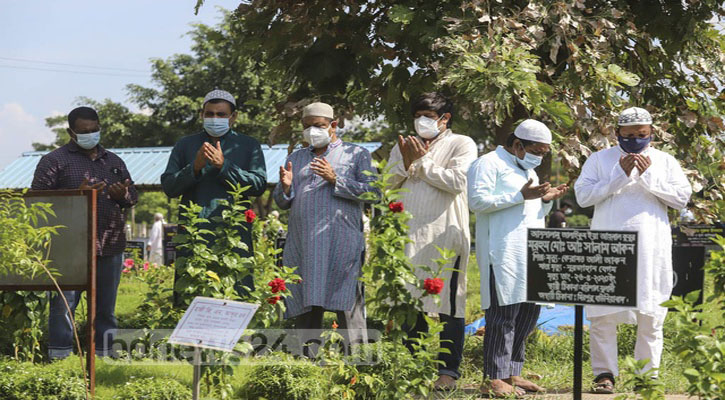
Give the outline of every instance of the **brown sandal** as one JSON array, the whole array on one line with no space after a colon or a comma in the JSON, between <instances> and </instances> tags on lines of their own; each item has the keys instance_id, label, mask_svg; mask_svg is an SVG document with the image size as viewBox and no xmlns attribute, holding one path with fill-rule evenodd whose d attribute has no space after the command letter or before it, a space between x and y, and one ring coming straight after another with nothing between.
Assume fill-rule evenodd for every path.
<instances>
[{"instance_id":1,"label":"brown sandal","mask_svg":"<svg viewBox=\"0 0 725 400\"><path fill-rule=\"evenodd\" d=\"M592 393L601 394L614 394L614 378L609 374L602 374L595 379L595 384L592 390Z\"/></svg>"}]
</instances>

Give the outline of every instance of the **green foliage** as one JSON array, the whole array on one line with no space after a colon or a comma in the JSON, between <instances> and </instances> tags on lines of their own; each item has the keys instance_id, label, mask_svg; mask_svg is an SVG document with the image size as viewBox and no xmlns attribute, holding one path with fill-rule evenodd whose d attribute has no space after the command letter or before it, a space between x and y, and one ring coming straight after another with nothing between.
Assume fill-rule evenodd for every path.
<instances>
[{"instance_id":1,"label":"green foliage","mask_svg":"<svg viewBox=\"0 0 725 400\"><path fill-rule=\"evenodd\" d=\"M49 262L47 258L51 243L52 236L56 234L60 226L39 226L39 223L48 222L48 216L55 216L51 204L36 202L28 205L22 197L27 191L17 192L6 190L0 190L0 226L4 227L0 231L0 277L10 275L32 278L45 272Z\"/></svg>"},{"instance_id":2,"label":"green foliage","mask_svg":"<svg viewBox=\"0 0 725 400\"><path fill-rule=\"evenodd\" d=\"M134 206L135 214L135 219L137 223L146 222L149 230L154 221L154 214L158 212L164 215L165 221L169 223L176 223L178 219L178 206L179 198L170 199L162 192L144 192L139 193L139 202Z\"/></svg>"},{"instance_id":3,"label":"green foliage","mask_svg":"<svg viewBox=\"0 0 725 400\"><path fill-rule=\"evenodd\" d=\"M717 251L715 252L711 252L709 261L704 268L707 274L713 277L714 290L713 297L721 297L725 296L725 251ZM725 249L725 238L718 235L712 240L722 248Z\"/></svg>"},{"instance_id":4,"label":"green foliage","mask_svg":"<svg viewBox=\"0 0 725 400\"><path fill-rule=\"evenodd\" d=\"M408 213L390 205L399 200L401 189L391 189L389 168L382 162L376 166L380 172L372 184L381 194L367 193L362 198L376 201L372 206L375 210L368 239L368 259L363 268L363 277L368 293L367 302L371 317L386 327L382 351L397 363L394 367L383 365L383 369L392 368L388 373L382 373L378 370L361 367L346 361L342 355L328 348L324 354L325 363L332 366L332 379L335 384L331 389L331 394L338 397L401 399L417 395L429 396L438 373L439 334L444 327L441 323L425 315L429 330L416 338L408 338L405 326L412 327L423 310L423 297L433 295L425 290L423 281L416 277L416 269L424 271L433 279L438 279L444 267L453 256L451 250L439 249L441 257L436 259L437 271L425 265L413 265L404 252L406 244L410 242L406 223L412 216ZM336 333L331 333L327 336L335 337ZM405 346L408 342L412 351Z\"/></svg>"},{"instance_id":5,"label":"green foliage","mask_svg":"<svg viewBox=\"0 0 725 400\"><path fill-rule=\"evenodd\" d=\"M636 394L647 400L664 400L665 396L664 385L657 379L658 369L652 369L642 372L649 362L649 359L640 360L636 360L632 357L627 357L623 362L622 370L630 374L628 379L623 384L634 386ZM628 395L621 395L614 398L618 400L625 400L631 397Z\"/></svg>"},{"instance_id":6,"label":"green foliage","mask_svg":"<svg viewBox=\"0 0 725 400\"><path fill-rule=\"evenodd\" d=\"M127 382L118 393L112 398L115 400L184 400L191 399L192 396L190 388L173 379L167 378L150 378L145 378L135 379Z\"/></svg>"},{"instance_id":7,"label":"green foliage","mask_svg":"<svg viewBox=\"0 0 725 400\"><path fill-rule=\"evenodd\" d=\"M439 277L447 260L454 256L451 251L440 249L442 258L436 261L439 269L435 271L426 265L413 265L405 254L405 247L410 241L407 235L408 229L406 222L413 216L407 211L395 212L390 209L389 204L400 201L402 189L392 189L389 181L392 176L389 172L390 168L383 161L376 166L380 172L375 181L370 184L381 192L381 197L371 206L376 210L371 221L371 232L367 240L369 257L363 268L363 277L370 292L367 301L377 317L389 324L387 330L394 341L401 339L405 333L401 329L403 325L414 326L419 313L423 308L422 297L428 295L424 288L424 282L416 277L416 269L421 270L433 278ZM368 193L363 196L372 199L377 195Z\"/></svg>"},{"instance_id":8,"label":"green foliage","mask_svg":"<svg viewBox=\"0 0 725 400\"><path fill-rule=\"evenodd\" d=\"M244 200L244 192L247 188L236 185L230 192L233 201L219 200L224 209L221 216L208 219L199 217L201 207L195 204L183 206L182 223L185 229L174 238L178 251L185 255L177 258L176 262L179 278L176 283L176 289L182 306L188 306L195 296L201 296L245 301L260 305L251 326L267 327L279 317L278 310L283 309L282 301L273 305L268 302L272 294L267 283L277 277L289 282L299 279L293 272L292 268L276 267L276 256L279 252L271 242L260 242L263 237L261 224L257 222L252 229L253 238L258 242L260 248L255 250L250 258L242 255L251 250L242 240L241 231L249 229L245 214L250 204L249 200ZM250 276L254 277L254 288L247 287L239 288L238 284ZM289 291L274 294L282 297L287 296Z\"/></svg>"},{"instance_id":9,"label":"green foliage","mask_svg":"<svg viewBox=\"0 0 725 400\"><path fill-rule=\"evenodd\" d=\"M253 240L259 245L249 257L243 255L252 251L242 239L241 231L250 229L250 217L246 215L251 203L243 196L248 187L232 184L231 201L224 199L218 201L223 209L221 216L212 217L211 221L199 216L202 208L197 204L182 205L181 222L185 229L173 238L181 255L176 261L178 276L174 286L182 308L188 307L196 296L244 301L259 305L249 328L268 327L275 321L280 319L284 308L281 298L289 295L289 290L273 293L268 283L277 278L290 282L298 280L293 268L276 266L276 256L281 250L276 249L273 242L263 235L263 225L258 221L251 225ZM221 352L205 351L203 355L222 361L218 364L201 367L207 391L220 398L229 398L232 390L228 378L233 370L225 362L230 355ZM241 283L248 277L253 277L254 287L245 286ZM251 345L244 343L239 345L242 352L251 351ZM164 309L161 315L167 315Z\"/></svg>"},{"instance_id":10,"label":"green foliage","mask_svg":"<svg viewBox=\"0 0 725 400\"><path fill-rule=\"evenodd\" d=\"M575 214L573 215L567 216L567 227L589 227L591 222L589 217L583 214Z\"/></svg>"},{"instance_id":11,"label":"green foliage","mask_svg":"<svg viewBox=\"0 0 725 400\"><path fill-rule=\"evenodd\" d=\"M145 295L145 299L135 312L131 318L135 323L137 327L147 327L151 329L164 328L168 329L173 328L181 317L183 311L172 307L172 292L171 288L174 277L174 269L173 265L169 267L161 265L155 268L150 266L148 271L138 273L133 276L136 279L147 284L149 288Z\"/></svg>"},{"instance_id":12,"label":"green foliage","mask_svg":"<svg viewBox=\"0 0 725 400\"><path fill-rule=\"evenodd\" d=\"M43 327L47 316L48 297L46 292L20 291L0 292L0 316L4 322L3 333L12 335L12 353L15 360L33 362L40 361L44 355L41 349L41 344L44 337Z\"/></svg>"},{"instance_id":13,"label":"green foliage","mask_svg":"<svg viewBox=\"0 0 725 400\"><path fill-rule=\"evenodd\" d=\"M674 318L676 337L672 349L684 365L684 374L689 383L688 393L703 399L720 399L725 398L725 295L722 285L722 278L725 274L725 267L723 254L724 250L713 252L711 261L705 269L715 277L716 286L713 294L706 299L703 304L695 305L700 294L699 290L692 292L683 297L676 296L662 305L677 310ZM725 239L718 237L716 241L721 246L725 246Z\"/></svg>"},{"instance_id":14,"label":"green foliage","mask_svg":"<svg viewBox=\"0 0 725 400\"><path fill-rule=\"evenodd\" d=\"M512 113L517 101L523 104L536 115L544 109L551 112L570 126L573 122L568 108L562 103L548 102L553 89L536 78L541 71L538 57L525 46L510 46L509 43L515 38L493 37L486 36L473 40L454 37L449 37L441 41L441 47L451 54L450 65L446 65L447 73L443 79L442 84L457 88L457 95L467 98L471 101L492 106L493 122L500 126Z\"/></svg>"},{"instance_id":15,"label":"green foliage","mask_svg":"<svg viewBox=\"0 0 725 400\"><path fill-rule=\"evenodd\" d=\"M716 0L689 2L652 2L589 0L558 2L539 0L520 2L491 0L473 1L422 2L414 0L301 2L255 1L241 3L232 18L241 22L234 33L242 52L266 61L265 72L280 80L287 93L286 103L277 108L275 134L290 135L301 106L315 99L329 102L347 119L354 115L373 121L383 116L391 128L385 134L390 143L399 131L411 131L410 99L423 91L438 90L452 96L455 102L454 130L470 135L485 144L501 143L517 121L526 118L540 118L554 128L560 159L572 179L578 175L583 161L591 152L613 144L617 114L628 105L645 106L654 113L657 146L677 156L688 168L686 172L698 193L695 214L705 222L725 215L723 150L725 65L722 58L725 36L711 21L722 17L722 3Z\"/></svg>"},{"instance_id":16,"label":"green foliage","mask_svg":"<svg viewBox=\"0 0 725 400\"><path fill-rule=\"evenodd\" d=\"M83 380L79 375L68 370L56 367L0 360L0 397L4 400L33 400L37 399L52 400L80 400L87 399Z\"/></svg>"},{"instance_id":17,"label":"green foliage","mask_svg":"<svg viewBox=\"0 0 725 400\"><path fill-rule=\"evenodd\" d=\"M248 375L248 379L242 387L236 394L237 398L254 400L261 399L295 400L318 399L326 398L325 382L329 379L324 369L310 362L302 360L296 360L291 356L281 353L273 353L266 356L264 362L253 367Z\"/></svg>"},{"instance_id":18,"label":"green foliage","mask_svg":"<svg viewBox=\"0 0 725 400\"><path fill-rule=\"evenodd\" d=\"M57 272L48 267L48 256L50 249L52 236L56 234L60 226L38 226L47 221L49 216L55 216L50 204L35 202L27 205L23 197L26 191L19 192L0 190L0 232L0 277L10 275L32 278L45 273L46 269L52 273ZM13 343L13 354L16 359L31 362L41 359L41 339L43 335L42 329L47 303L46 294L39 292L21 291L17 292L0 292L0 313L2 320L8 322L8 333L12 331Z\"/></svg>"}]
</instances>

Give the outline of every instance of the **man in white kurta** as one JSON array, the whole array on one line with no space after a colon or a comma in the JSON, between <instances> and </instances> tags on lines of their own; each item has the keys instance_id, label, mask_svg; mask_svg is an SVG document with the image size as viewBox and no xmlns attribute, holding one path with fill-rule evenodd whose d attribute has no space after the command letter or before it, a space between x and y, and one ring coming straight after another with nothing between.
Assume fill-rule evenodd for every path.
<instances>
[{"instance_id":1,"label":"man in white kurta","mask_svg":"<svg viewBox=\"0 0 725 400\"><path fill-rule=\"evenodd\" d=\"M438 314L445 325L441 337L441 347L449 349L450 354L440 353L439 358L444 364L439 367L439 378L435 386L440 389L452 389L460 376L459 367L462 357L464 339L466 282L466 272L470 248L469 215L466 196L466 172L477 154L477 147L470 137L453 133L449 128L453 106L449 99L435 93L426 93L412 103L412 111L417 137L399 138L398 144L392 150L389 161L392 175L391 184L408 190L402 193L404 208L414 216L408 223L410 242L404 250L414 265L427 265L436 270L437 266L433 260L441 257L436 246L454 251L456 256L447 267L456 271L443 270L444 287L440 294L440 303L436 304L432 296L424 297L424 311ZM411 330L411 337L428 328L421 314L416 325ZM417 270L418 279L431 278L425 271Z\"/></svg>"},{"instance_id":2,"label":"man in white kurta","mask_svg":"<svg viewBox=\"0 0 725 400\"><path fill-rule=\"evenodd\" d=\"M152 226L151 233L149 237L149 242L147 246L147 250L149 254L149 261L158 265L163 265L163 228L164 224L163 215L160 213L155 213L154 218L154 223Z\"/></svg>"},{"instance_id":3,"label":"man in white kurta","mask_svg":"<svg viewBox=\"0 0 725 400\"><path fill-rule=\"evenodd\" d=\"M691 194L691 187L677 160L672 156L650 146L652 118L645 109L633 107L622 112L619 118L618 145L592 154L584 165L575 186L576 198L581 207L595 206L591 229L638 231L637 281L638 291L636 308L593 306L584 307L591 324L590 333L591 362L596 384L594 392L613 393L614 377L618 374L616 327L618 323L634 323L638 325L634 358L651 360L646 369L659 367L663 343L662 329L667 310L659 304L669 299L673 285L671 250L671 230L667 213L668 206L678 210L686 205Z\"/></svg>"},{"instance_id":4,"label":"man in white kurta","mask_svg":"<svg viewBox=\"0 0 725 400\"><path fill-rule=\"evenodd\" d=\"M508 138L506 145L484 155L474 162L468 172L468 201L471 211L476 214L476 252L481 280L481 306L486 312L486 329L484 337L484 377L491 381L481 389L486 393L497 396L523 395L525 391L535 392L542 390L539 386L522 378L521 373L525 356L525 340L534 329L541 306L526 302L526 252L527 228L545 228L545 217L552 208L552 201L564 195L568 189L565 184L553 187L548 183L540 184L535 168L550 149L551 133L543 123L535 120L524 120Z\"/></svg>"}]
</instances>

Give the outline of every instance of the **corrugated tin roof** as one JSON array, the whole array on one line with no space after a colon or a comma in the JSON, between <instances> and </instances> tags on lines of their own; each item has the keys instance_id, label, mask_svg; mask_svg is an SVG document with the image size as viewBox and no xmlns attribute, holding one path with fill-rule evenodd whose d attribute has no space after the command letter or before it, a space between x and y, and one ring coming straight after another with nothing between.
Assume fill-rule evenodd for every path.
<instances>
[{"instance_id":1,"label":"corrugated tin roof","mask_svg":"<svg viewBox=\"0 0 725 400\"><path fill-rule=\"evenodd\" d=\"M125 163L136 185L149 189L160 190L160 177L166 168L172 147L147 147L145 148L133 148L107 149L119 156ZM16 189L29 188L32 182L34 171L41 157L49 151L36 151L34 152L26 152L0 172L0 189ZM267 145L262 145L267 171L268 185L276 184L279 179L279 167L283 165L288 153L288 144L278 144L271 147ZM368 143L356 143L373 153L382 146L378 141Z\"/></svg>"}]
</instances>

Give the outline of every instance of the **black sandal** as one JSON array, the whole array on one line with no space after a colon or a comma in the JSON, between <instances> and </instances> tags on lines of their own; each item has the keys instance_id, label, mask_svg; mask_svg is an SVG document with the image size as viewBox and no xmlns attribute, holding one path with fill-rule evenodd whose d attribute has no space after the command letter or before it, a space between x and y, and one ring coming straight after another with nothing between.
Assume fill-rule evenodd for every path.
<instances>
[{"instance_id":1,"label":"black sandal","mask_svg":"<svg viewBox=\"0 0 725 400\"><path fill-rule=\"evenodd\" d=\"M597 376L594 380L595 384L592 390L592 393L599 394L614 394L614 386L615 380L613 375L609 373L604 373Z\"/></svg>"}]
</instances>

